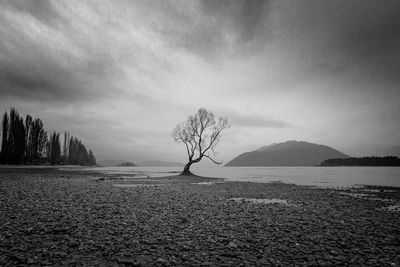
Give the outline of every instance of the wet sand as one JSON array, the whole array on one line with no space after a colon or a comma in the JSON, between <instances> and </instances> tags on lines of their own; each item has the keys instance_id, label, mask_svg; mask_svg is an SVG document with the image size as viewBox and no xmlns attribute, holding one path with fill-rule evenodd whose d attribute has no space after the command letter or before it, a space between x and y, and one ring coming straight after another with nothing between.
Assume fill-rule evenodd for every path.
<instances>
[{"instance_id":1,"label":"wet sand","mask_svg":"<svg viewBox=\"0 0 400 267\"><path fill-rule=\"evenodd\" d=\"M127 176L107 175L92 172L66 171L51 169L15 169L9 168L0 170L0 266L26 265L153 266L248 266L339 265L400 266L400 213L396 205L400 204L400 188L372 187L345 189L326 189L277 183L225 182L221 179L175 176L168 177L131 179Z\"/></svg>"}]
</instances>

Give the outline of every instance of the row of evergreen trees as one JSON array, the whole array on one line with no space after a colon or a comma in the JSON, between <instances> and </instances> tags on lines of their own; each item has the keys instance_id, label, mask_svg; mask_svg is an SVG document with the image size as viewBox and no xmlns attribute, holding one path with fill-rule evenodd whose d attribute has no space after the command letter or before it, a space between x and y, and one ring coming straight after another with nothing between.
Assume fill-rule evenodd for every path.
<instances>
[{"instance_id":1,"label":"row of evergreen trees","mask_svg":"<svg viewBox=\"0 0 400 267\"><path fill-rule=\"evenodd\" d=\"M394 156L390 156L380 157L374 156L372 157L362 157L342 158L330 159L326 160L321 163L321 166L400 166L400 160L398 157Z\"/></svg>"},{"instance_id":2,"label":"row of evergreen trees","mask_svg":"<svg viewBox=\"0 0 400 267\"><path fill-rule=\"evenodd\" d=\"M66 132L62 141L59 133L53 132L49 136L44 129L42 120L38 118L34 119L28 114L24 120L15 108L11 108L9 114L6 111L3 116L2 125L2 136L1 141L0 164L61 164L84 165L96 165L96 158L91 150L88 151L84 145L80 140Z\"/></svg>"}]
</instances>

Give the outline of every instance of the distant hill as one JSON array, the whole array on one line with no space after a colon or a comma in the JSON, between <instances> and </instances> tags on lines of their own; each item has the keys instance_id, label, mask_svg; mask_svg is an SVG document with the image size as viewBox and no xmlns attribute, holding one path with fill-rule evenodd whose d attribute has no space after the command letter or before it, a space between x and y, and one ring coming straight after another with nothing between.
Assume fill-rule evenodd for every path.
<instances>
[{"instance_id":1,"label":"distant hill","mask_svg":"<svg viewBox=\"0 0 400 267\"><path fill-rule=\"evenodd\" d=\"M241 154L225 165L226 166L311 166L320 165L325 160L335 158L348 158L349 156L328 146L300 141L286 141L288 142L274 144L262 147L257 150Z\"/></svg>"},{"instance_id":2,"label":"distant hill","mask_svg":"<svg viewBox=\"0 0 400 267\"><path fill-rule=\"evenodd\" d=\"M184 164L176 162L167 162L155 160L147 160L149 161L145 161L138 164L140 166L146 166L163 167L179 167L184 166Z\"/></svg>"}]
</instances>

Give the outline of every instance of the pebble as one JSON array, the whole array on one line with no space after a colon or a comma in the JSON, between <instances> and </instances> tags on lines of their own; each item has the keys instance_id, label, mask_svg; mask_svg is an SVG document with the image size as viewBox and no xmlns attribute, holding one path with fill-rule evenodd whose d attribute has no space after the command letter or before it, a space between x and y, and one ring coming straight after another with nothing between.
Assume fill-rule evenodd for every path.
<instances>
[{"instance_id":1,"label":"pebble","mask_svg":"<svg viewBox=\"0 0 400 267\"><path fill-rule=\"evenodd\" d=\"M338 265L342 264L365 265L398 266L400 252L396 232L400 223L399 213L386 211L382 208L392 203L351 197L329 190L282 184L266 184L227 182L201 187L190 183L211 181L206 178L195 178L187 180L179 177L165 186L151 187L113 187L114 180L106 179L100 183L94 180L95 174L72 172L41 172L36 170L8 172L0 168L0 266L26 265L131 266L244 266ZM302 208L278 205L250 205L246 203L227 201L232 198L261 199L287 199L294 204L303 203ZM393 189L380 192L382 198L392 198L394 203L400 199L399 190ZM123 179L117 183L126 183Z\"/></svg>"},{"instance_id":2,"label":"pebble","mask_svg":"<svg viewBox=\"0 0 400 267\"><path fill-rule=\"evenodd\" d=\"M161 258L158 258L156 262L161 264L164 265L168 265L169 263L169 261L165 259Z\"/></svg>"}]
</instances>

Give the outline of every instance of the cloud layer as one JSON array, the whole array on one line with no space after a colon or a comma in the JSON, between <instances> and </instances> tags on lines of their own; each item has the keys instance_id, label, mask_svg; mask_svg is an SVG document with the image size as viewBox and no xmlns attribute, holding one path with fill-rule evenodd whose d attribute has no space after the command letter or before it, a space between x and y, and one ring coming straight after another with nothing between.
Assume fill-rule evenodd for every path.
<instances>
[{"instance_id":1,"label":"cloud layer","mask_svg":"<svg viewBox=\"0 0 400 267\"><path fill-rule=\"evenodd\" d=\"M217 116L228 116L232 124L220 145L222 160L227 160L242 152L263 145L293 139L322 143L342 149L368 143L389 145L399 143L400 86L400 4L396 1L358 1L354 0L326 1L238 1L177 1L83 1L8 0L0 2L0 105L2 112L14 105L22 113L42 117L49 130L68 130L86 140L100 158L125 158L129 160L162 159L184 162L184 152L180 156L181 147L173 143L170 134L174 126L200 107L206 107L214 111Z\"/></svg>"}]
</instances>

